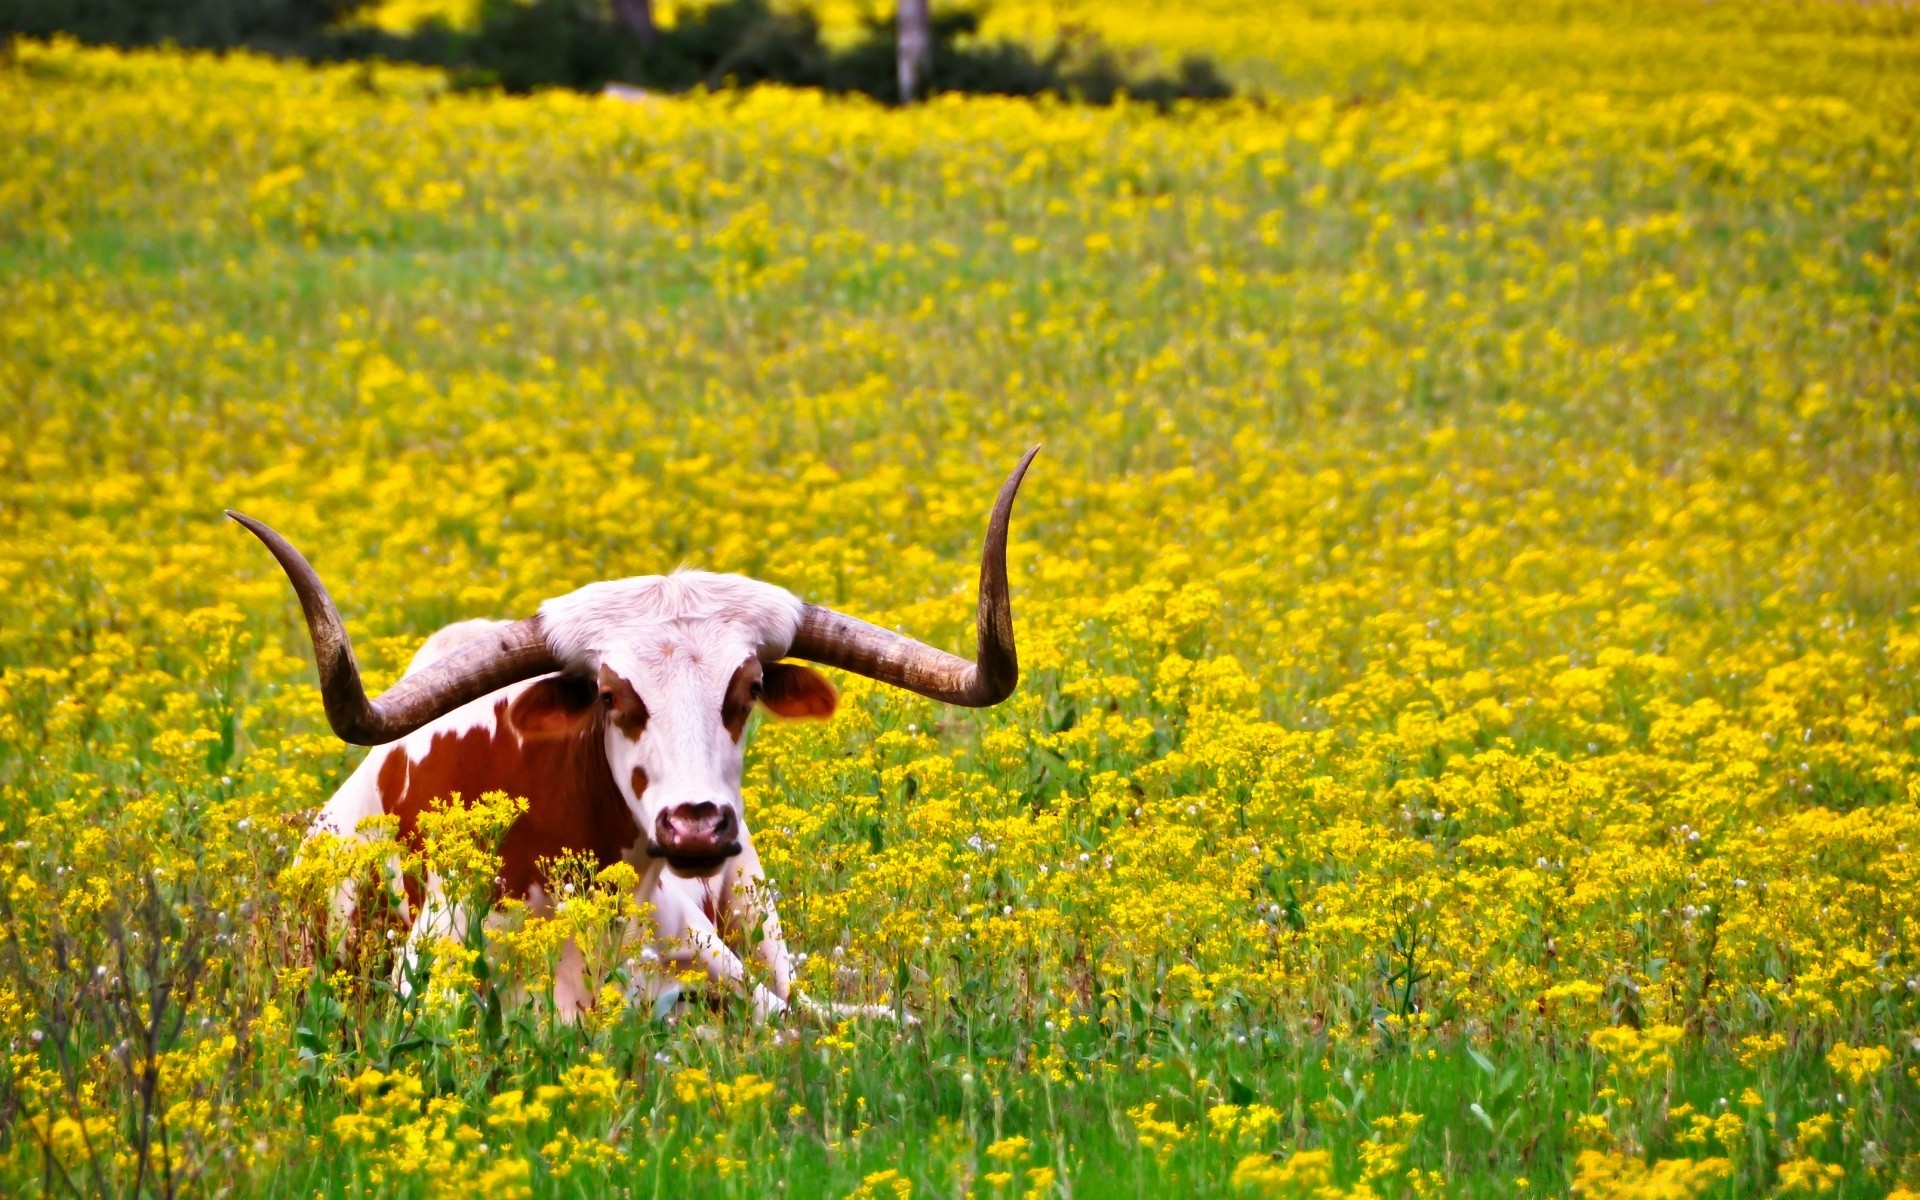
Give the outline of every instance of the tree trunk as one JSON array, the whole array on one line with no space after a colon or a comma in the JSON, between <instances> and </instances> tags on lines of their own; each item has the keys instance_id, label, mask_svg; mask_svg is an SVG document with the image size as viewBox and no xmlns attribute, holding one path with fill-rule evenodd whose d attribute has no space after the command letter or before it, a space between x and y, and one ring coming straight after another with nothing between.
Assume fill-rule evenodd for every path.
<instances>
[{"instance_id":1,"label":"tree trunk","mask_svg":"<svg viewBox=\"0 0 1920 1200\"><path fill-rule=\"evenodd\" d=\"M897 20L897 64L900 99L903 104L912 103L919 95L931 74L932 42L930 23L929 0L899 0Z\"/></svg>"},{"instance_id":2,"label":"tree trunk","mask_svg":"<svg viewBox=\"0 0 1920 1200\"><path fill-rule=\"evenodd\" d=\"M656 32L651 0L612 0L612 5L616 14L642 44L649 50L655 46Z\"/></svg>"}]
</instances>

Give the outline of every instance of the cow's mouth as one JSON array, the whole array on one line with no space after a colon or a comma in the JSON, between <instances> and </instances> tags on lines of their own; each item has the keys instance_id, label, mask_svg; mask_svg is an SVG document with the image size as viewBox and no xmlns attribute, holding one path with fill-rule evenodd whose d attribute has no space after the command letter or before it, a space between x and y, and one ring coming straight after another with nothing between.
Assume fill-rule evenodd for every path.
<instances>
[{"instance_id":1,"label":"cow's mouth","mask_svg":"<svg viewBox=\"0 0 1920 1200\"><path fill-rule=\"evenodd\" d=\"M651 841L647 844L647 853L654 858L664 858L670 867L680 874L709 874L719 869L742 850L741 842L733 841L712 847L679 845L671 846Z\"/></svg>"}]
</instances>

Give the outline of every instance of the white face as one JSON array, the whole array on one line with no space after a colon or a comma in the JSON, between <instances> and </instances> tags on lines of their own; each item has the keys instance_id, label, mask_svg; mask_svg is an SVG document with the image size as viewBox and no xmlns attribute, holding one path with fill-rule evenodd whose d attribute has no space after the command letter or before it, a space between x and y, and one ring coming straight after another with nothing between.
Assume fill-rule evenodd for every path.
<instances>
[{"instance_id":1,"label":"white face","mask_svg":"<svg viewBox=\"0 0 1920 1200\"><path fill-rule=\"evenodd\" d=\"M681 872L711 872L739 851L747 830L740 791L746 726L756 703L785 716L828 716L835 708L833 685L812 669L789 663L762 664L747 633L717 620L666 622L655 636L631 639L601 656L598 683L608 764L650 851Z\"/></svg>"}]
</instances>

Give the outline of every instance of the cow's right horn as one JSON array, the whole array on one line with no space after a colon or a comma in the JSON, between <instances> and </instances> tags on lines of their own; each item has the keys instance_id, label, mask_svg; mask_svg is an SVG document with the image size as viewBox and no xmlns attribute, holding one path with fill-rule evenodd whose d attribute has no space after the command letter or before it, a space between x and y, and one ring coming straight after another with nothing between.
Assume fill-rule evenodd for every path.
<instances>
[{"instance_id":1,"label":"cow's right horn","mask_svg":"<svg viewBox=\"0 0 1920 1200\"><path fill-rule=\"evenodd\" d=\"M1004 553L1012 509L1022 479L1040 448L1037 444L1023 456L1001 487L991 514L982 551L976 624L978 637L974 662L820 605L807 605L788 655L846 670L943 702L970 707L997 705L1013 692L1019 675Z\"/></svg>"},{"instance_id":2,"label":"cow's right horn","mask_svg":"<svg viewBox=\"0 0 1920 1200\"><path fill-rule=\"evenodd\" d=\"M515 621L462 646L394 684L375 701L366 696L350 642L336 608L320 578L302 554L268 525L229 509L226 514L257 536L276 557L299 597L312 639L326 714L335 734L348 743L371 746L394 741L460 706L509 684L562 669L561 663L550 647L538 616Z\"/></svg>"}]
</instances>

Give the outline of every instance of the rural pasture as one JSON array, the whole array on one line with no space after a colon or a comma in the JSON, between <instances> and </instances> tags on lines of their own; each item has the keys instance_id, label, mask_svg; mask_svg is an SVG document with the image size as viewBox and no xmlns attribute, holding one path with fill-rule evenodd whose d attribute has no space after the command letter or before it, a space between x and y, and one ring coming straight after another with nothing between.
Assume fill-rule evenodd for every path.
<instances>
[{"instance_id":1,"label":"rural pasture","mask_svg":"<svg viewBox=\"0 0 1920 1200\"><path fill-rule=\"evenodd\" d=\"M1328 45L1384 73L1175 110L942 97L905 111L775 89L645 100L452 92L427 71L17 44L0 63L0 1185L4 1195L1106 1197L1876 1196L1920 1183L1920 187L1909 7L1782 5L1698 15L1588 0L1581 19L1641 31L1556 77L1518 29L1435 8L1424 60L1362 20ZM302 547L334 590L370 681L391 682L430 632L462 617L515 616L588 581L695 566L744 573L968 655L984 511L1008 465L1038 441L1008 553L1023 675L1013 700L974 714L844 675L831 723L756 722L747 735L746 808L809 993L917 1018L762 1025L723 995L659 1011L618 1003L634 941L630 878L559 863L567 908L433 948L404 996L392 986L397 912L339 939L324 898L386 851L302 843L307 821L361 757L327 730L300 612L277 566L222 509L259 516ZM419 860L484 897L509 796L441 813ZM577 1025L558 1024L538 997L567 935L607 998ZM1259 17L1214 3L1180 37L1227 39ZM1283 37L1243 48L1256 83L1285 67Z\"/></svg>"}]
</instances>

